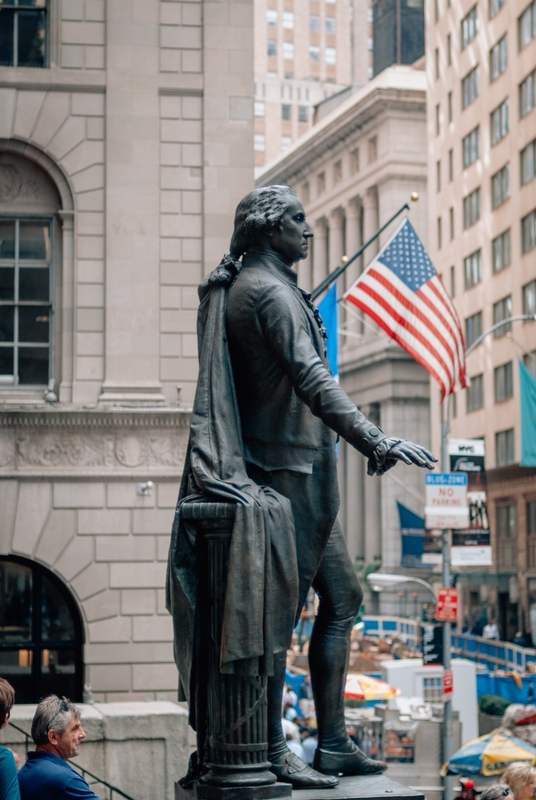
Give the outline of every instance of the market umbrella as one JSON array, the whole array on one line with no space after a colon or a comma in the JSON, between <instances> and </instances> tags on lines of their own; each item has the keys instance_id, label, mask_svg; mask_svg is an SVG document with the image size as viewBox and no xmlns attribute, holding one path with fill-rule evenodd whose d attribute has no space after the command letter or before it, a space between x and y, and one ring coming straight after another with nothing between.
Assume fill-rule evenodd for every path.
<instances>
[{"instance_id":1,"label":"market umbrella","mask_svg":"<svg viewBox=\"0 0 536 800\"><path fill-rule=\"evenodd\" d=\"M496 729L491 733L480 737L469 742L452 756L449 762L442 767L441 775L453 774L480 774L486 776L500 776L512 762L520 761L529 762L532 766L536 766L536 748L524 741L515 737L505 729Z\"/></svg>"},{"instance_id":2,"label":"market umbrella","mask_svg":"<svg viewBox=\"0 0 536 800\"><path fill-rule=\"evenodd\" d=\"M348 674L345 689L345 697L349 699L353 699L378 702L390 699L401 694L401 690L391 686L385 682L362 673L356 673L354 674Z\"/></svg>"}]
</instances>

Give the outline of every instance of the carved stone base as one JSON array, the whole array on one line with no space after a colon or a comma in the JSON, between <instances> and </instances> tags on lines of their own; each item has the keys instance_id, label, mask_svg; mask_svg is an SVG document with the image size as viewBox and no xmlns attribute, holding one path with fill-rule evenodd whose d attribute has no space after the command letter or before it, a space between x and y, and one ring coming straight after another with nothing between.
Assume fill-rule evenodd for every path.
<instances>
[{"instance_id":1,"label":"carved stone base","mask_svg":"<svg viewBox=\"0 0 536 800\"><path fill-rule=\"evenodd\" d=\"M290 798L292 794L292 788L290 784L278 783L261 786L232 786L227 787L219 786L213 786L201 783L197 784L195 788L190 790L185 790L177 782L175 785L175 800L220 800L270 800L273 798Z\"/></svg>"}]
</instances>

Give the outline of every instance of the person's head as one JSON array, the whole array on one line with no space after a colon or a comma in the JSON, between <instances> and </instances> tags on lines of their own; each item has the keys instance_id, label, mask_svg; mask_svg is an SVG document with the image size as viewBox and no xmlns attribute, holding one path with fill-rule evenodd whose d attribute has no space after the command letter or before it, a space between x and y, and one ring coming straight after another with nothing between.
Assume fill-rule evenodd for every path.
<instances>
[{"instance_id":1,"label":"person's head","mask_svg":"<svg viewBox=\"0 0 536 800\"><path fill-rule=\"evenodd\" d=\"M520 761L511 763L504 773L502 779L504 783L509 787L515 800L528 800L534 796L536 774L536 770L530 762L523 762Z\"/></svg>"},{"instance_id":2,"label":"person's head","mask_svg":"<svg viewBox=\"0 0 536 800\"><path fill-rule=\"evenodd\" d=\"M484 790L480 796L479 800L513 800L513 796L509 787L503 783L499 783L491 786Z\"/></svg>"},{"instance_id":3,"label":"person's head","mask_svg":"<svg viewBox=\"0 0 536 800\"><path fill-rule=\"evenodd\" d=\"M314 235L305 218L305 213L302 205L290 187L282 185L273 185L253 190L243 198L236 209L233 234L230 245L230 253L233 258L238 259L251 248L255 246L267 246L279 254L290 265L307 257L308 239Z\"/></svg>"},{"instance_id":4,"label":"person's head","mask_svg":"<svg viewBox=\"0 0 536 800\"><path fill-rule=\"evenodd\" d=\"M66 760L79 755L80 743L86 736L81 724L79 709L65 697L60 698L54 695L50 695L40 702L37 708L32 722L31 733L32 738L38 749L52 752Z\"/></svg>"},{"instance_id":5,"label":"person's head","mask_svg":"<svg viewBox=\"0 0 536 800\"><path fill-rule=\"evenodd\" d=\"M0 677L0 729L7 725L12 708L14 704L15 692L12 686L4 679Z\"/></svg>"}]
</instances>

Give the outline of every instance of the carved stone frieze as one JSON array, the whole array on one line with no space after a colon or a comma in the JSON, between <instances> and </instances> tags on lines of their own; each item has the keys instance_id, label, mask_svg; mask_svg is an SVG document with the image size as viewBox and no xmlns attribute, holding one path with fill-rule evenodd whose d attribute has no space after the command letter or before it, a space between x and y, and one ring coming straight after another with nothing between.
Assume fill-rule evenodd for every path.
<instances>
[{"instance_id":1,"label":"carved stone frieze","mask_svg":"<svg viewBox=\"0 0 536 800\"><path fill-rule=\"evenodd\" d=\"M85 411L52 409L45 411L0 411L0 477L34 476L91 477L99 476L106 477L144 476L155 477L179 477L182 471L187 443L190 416L189 412L172 409L143 410Z\"/></svg>"}]
</instances>

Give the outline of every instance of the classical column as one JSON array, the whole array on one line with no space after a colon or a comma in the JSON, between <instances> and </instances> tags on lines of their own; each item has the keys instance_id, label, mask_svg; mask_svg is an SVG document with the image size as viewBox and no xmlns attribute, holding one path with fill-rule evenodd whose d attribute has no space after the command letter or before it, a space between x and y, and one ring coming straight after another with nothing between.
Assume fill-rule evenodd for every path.
<instances>
[{"instance_id":1,"label":"classical column","mask_svg":"<svg viewBox=\"0 0 536 800\"><path fill-rule=\"evenodd\" d=\"M346 227L346 254L349 258L357 251L361 244L361 208L358 198L351 201L345 209ZM361 259L359 258L349 266L344 275L344 288L347 289L355 282L360 272L360 265Z\"/></svg>"},{"instance_id":2,"label":"classical column","mask_svg":"<svg viewBox=\"0 0 536 800\"><path fill-rule=\"evenodd\" d=\"M364 241L367 241L378 229L380 224L379 217L378 195L377 186L367 189L363 198L363 233ZM379 243L377 239L366 250L364 254L364 265L366 266L379 251Z\"/></svg>"},{"instance_id":3,"label":"classical column","mask_svg":"<svg viewBox=\"0 0 536 800\"><path fill-rule=\"evenodd\" d=\"M330 213L329 222L329 247L328 274L335 269L341 264L342 257L344 254L344 214L342 208L338 208Z\"/></svg>"},{"instance_id":4,"label":"classical column","mask_svg":"<svg viewBox=\"0 0 536 800\"><path fill-rule=\"evenodd\" d=\"M326 220L323 218L313 224L314 236L313 269L312 289L314 288L327 276L327 227Z\"/></svg>"}]
</instances>

